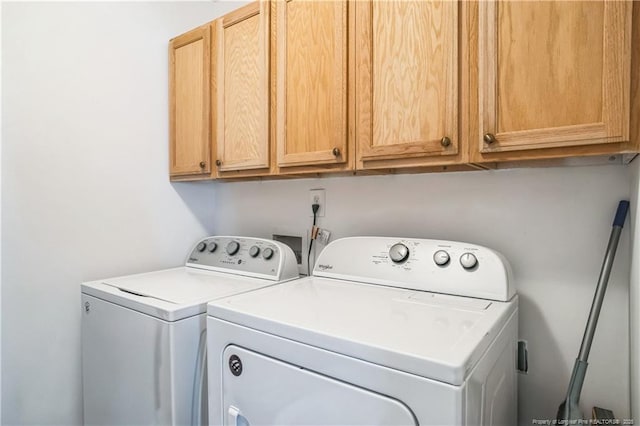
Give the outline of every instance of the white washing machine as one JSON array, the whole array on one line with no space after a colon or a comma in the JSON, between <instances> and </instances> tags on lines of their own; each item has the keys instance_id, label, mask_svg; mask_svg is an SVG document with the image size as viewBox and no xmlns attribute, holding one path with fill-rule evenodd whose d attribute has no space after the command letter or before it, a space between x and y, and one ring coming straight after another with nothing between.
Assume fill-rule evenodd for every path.
<instances>
[{"instance_id":1,"label":"white washing machine","mask_svg":"<svg viewBox=\"0 0 640 426\"><path fill-rule=\"evenodd\" d=\"M208 237L199 242L189 255L185 266L171 269L92 282L82 284L82 364L84 407L84 422L88 425L177 425L206 424L205 333L206 302L218 298L246 292L298 277L295 255L289 247L271 240L239 237Z\"/></svg>"},{"instance_id":2,"label":"white washing machine","mask_svg":"<svg viewBox=\"0 0 640 426\"><path fill-rule=\"evenodd\" d=\"M511 269L503 257L490 249L467 243L418 239L356 237L337 240L327 246L318 258L312 276L280 285L211 302L208 306L207 328L210 424L235 425L496 425L513 426L517 424L517 388L516 370L518 302L511 283Z\"/></svg>"}]
</instances>

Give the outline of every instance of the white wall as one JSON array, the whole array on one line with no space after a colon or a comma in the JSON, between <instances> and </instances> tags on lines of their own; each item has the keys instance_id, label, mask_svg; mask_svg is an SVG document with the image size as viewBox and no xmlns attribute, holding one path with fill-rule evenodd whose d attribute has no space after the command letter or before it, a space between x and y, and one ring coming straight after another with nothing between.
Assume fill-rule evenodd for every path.
<instances>
[{"instance_id":1,"label":"white wall","mask_svg":"<svg viewBox=\"0 0 640 426\"><path fill-rule=\"evenodd\" d=\"M81 281L179 265L193 242L210 232L213 214L213 184L170 184L168 180L168 108L167 89L168 39L238 6L232 3L133 3L113 2L103 3L4 3L2 14L2 62L3 66L2 129L2 424L82 424L80 356L80 286Z\"/></svg>"},{"instance_id":2,"label":"white wall","mask_svg":"<svg viewBox=\"0 0 640 426\"><path fill-rule=\"evenodd\" d=\"M630 305L630 350L631 358L630 369L631 391L631 410L633 418L640 419L640 214L638 214L640 207L640 160L636 158L630 167L630 179L632 183L630 210L630 220L629 220L632 238L631 256L630 291L629 303Z\"/></svg>"},{"instance_id":3,"label":"white wall","mask_svg":"<svg viewBox=\"0 0 640 426\"><path fill-rule=\"evenodd\" d=\"M1 388L2 378L2 355L1 357L2 349L2 332L1 334L2 325L1 314L0 317L0 423L2 418L2 402L1 404L2 396ZM1 260L0 263L0 308L2 301L1 297L2 293L2 271ZM2 60L2 56L0 53L0 99L2 99L2 85L1 80ZM2 135L0 131L0 190L1 188L1 167ZM2 129L2 106L0 101L0 129ZM0 0L0 24L2 21L2 3ZM0 31L0 46L2 46L2 31ZM1 247L2 247L1 242L0 244L0 259L2 259L2 252ZM2 220L1 211L1 201L0 204L0 224ZM2 238L1 225L0 227L0 243Z\"/></svg>"},{"instance_id":4,"label":"white wall","mask_svg":"<svg viewBox=\"0 0 640 426\"><path fill-rule=\"evenodd\" d=\"M511 262L515 273L515 284L520 297L520 336L529 342L530 373L519 377L520 425L530 425L533 418L544 419L555 418L557 408L565 394L572 366L577 354L618 201L630 195L630 183L625 166L593 166L587 167L508 170L503 171L311 179L284 181L222 183L216 186L214 228L215 233L270 236L272 232L288 231L303 236L310 225L308 191L312 188L326 188L327 215L320 220L320 226L331 230L333 238L356 235L409 236L469 241L493 248L504 253ZM590 358L590 364L582 396L583 407L589 414L593 405L612 409L618 417L629 417L629 340L628 336L629 228L624 229Z\"/></svg>"}]
</instances>

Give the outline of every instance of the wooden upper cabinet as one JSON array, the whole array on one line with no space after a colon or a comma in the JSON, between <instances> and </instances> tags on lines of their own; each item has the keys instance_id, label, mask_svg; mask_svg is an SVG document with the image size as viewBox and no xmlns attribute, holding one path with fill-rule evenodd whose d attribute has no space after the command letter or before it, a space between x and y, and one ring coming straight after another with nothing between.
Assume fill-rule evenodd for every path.
<instances>
[{"instance_id":1,"label":"wooden upper cabinet","mask_svg":"<svg viewBox=\"0 0 640 426\"><path fill-rule=\"evenodd\" d=\"M226 15L214 22L213 28L214 88L215 97L214 120L217 150L216 163L219 177L226 172L269 168L269 47L269 2L254 2Z\"/></svg>"},{"instance_id":2,"label":"wooden upper cabinet","mask_svg":"<svg viewBox=\"0 0 640 426\"><path fill-rule=\"evenodd\" d=\"M170 65L169 88L170 101L170 177L191 176L208 176L211 170L210 154L210 28L207 24L171 40L169 48Z\"/></svg>"},{"instance_id":3,"label":"wooden upper cabinet","mask_svg":"<svg viewBox=\"0 0 640 426\"><path fill-rule=\"evenodd\" d=\"M629 111L631 39L631 1L595 1L562 1L506 2L484 1L478 3L478 131L474 144L480 153L488 153L545 148L572 147L583 145L614 143L629 140Z\"/></svg>"},{"instance_id":4,"label":"wooden upper cabinet","mask_svg":"<svg viewBox=\"0 0 640 426\"><path fill-rule=\"evenodd\" d=\"M369 0L356 2L356 71L356 118L358 153L358 167L368 168L369 161L420 158L457 154L459 141L458 134L458 3L454 1Z\"/></svg>"},{"instance_id":5,"label":"wooden upper cabinet","mask_svg":"<svg viewBox=\"0 0 640 426\"><path fill-rule=\"evenodd\" d=\"M347 161L347 141L348 137L347 120L347 51L348 47L347 32L347 1L332 1L276 0L272 3L272 35L276 35L272 47L275 51L275 96L272 100L273 106L277 152L277 163L279 167L328 165L343 164Z\"/></svg>"},{"instance_id":6,"label":"wooden upper cabinet","mask_svg":"<svg viewBox=\"0 0 640 426\"><path fill-rule=\"evenodd\" d=\"M258 0L218 19L170 41L170 172L172 180L249 177L401 168L410 169L489 168L491 162L639 152L640 146L640 88L640 30L640 3L626 0L477 1L425 0Z\"/></svg>"}]
</instances>

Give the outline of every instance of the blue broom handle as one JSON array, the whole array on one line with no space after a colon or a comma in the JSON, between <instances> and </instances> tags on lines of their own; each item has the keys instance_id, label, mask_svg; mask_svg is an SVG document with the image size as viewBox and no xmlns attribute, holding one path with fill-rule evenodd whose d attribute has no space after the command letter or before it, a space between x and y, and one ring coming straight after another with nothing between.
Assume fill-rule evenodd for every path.
<instances>
[{"instance_id":1,"label":"blue broom handle","mask_svg":"<svg viewBox=\"0 0 640 426\"><path fill-rule=\"evenodd\" d=\"M612 227L618 227L622 228L624 224L627 214L629 207L629 201L625 200L623 200L619 202L619 203L614 220Z\"/></svg>"}]
</instances>

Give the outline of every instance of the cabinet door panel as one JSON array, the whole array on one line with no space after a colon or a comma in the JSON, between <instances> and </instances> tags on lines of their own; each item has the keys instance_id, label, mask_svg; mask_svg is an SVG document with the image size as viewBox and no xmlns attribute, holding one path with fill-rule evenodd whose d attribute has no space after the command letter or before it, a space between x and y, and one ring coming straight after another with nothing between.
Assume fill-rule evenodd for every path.
<instances>
[{"instance_id":1,"label":"cabinet door panel","mask_svg":"<svg viewBox=\"0 0 640 426\"><path fill-rule=\"evenodd\" d=\"M220 163L217 169L221 172L227 171L245 170L269 167L269 148L268 115L269 111L268 64L269 37L268 2L255 2L229 14L216 22L216 32L214 38L216 42L216 62L217 109L216 113L217 125L217 158Z\"/></svg>"},{"instance_id":2,"label":"cabinet door panel","mask_svg":"<svg viewBox=\"0 0 640 426\"><path fill-rule=\"evenodd\" d=\"M359 157L362 161L457 154L458 148L458 99L458 3L449 1L398 1L359 1L356 6L357 37L356 84ZM446 136L452 142L444 147L441 140Z\"/></svg>"},{"instance_id":3,"label":"cabinet door panel","mask_svg":"<svg viewBox=\"0 0 640 426\"><path fill-rule=\"evenodd\" d=\"M210 31L209 25L189 32L172 40L170 45L170 176L210 174L210 131L209 127L210 99Z\"/></svg>"},{"instance_id":4,"label":"cabinet door panel","mask_svg":"<svg viewBox=\"0 0 640 426\"><path fill-rule=\"evenodd\" d=\"M479 107L481 131L479 145L480 153L584 145L628 140L628 119L629 111L631 2L621 1L555 1L533 2L487 2L479 2ZM482 136L488 133L494 135L496 141L487 143Z\"/></svg>"},{"instance_id":5,"label":"cabinet door panel","mask_svg":"<svg viewBox=\"0 0 640 426\"><path fill-rule=\"evenodd\" d=\"M312 1L290 0L276 2L276 37L277 43L276 66L276 133L278 152L278 163L279 167L341 163L346 162L347 130L347 1Z\"/></svg>"}]
</instances>

